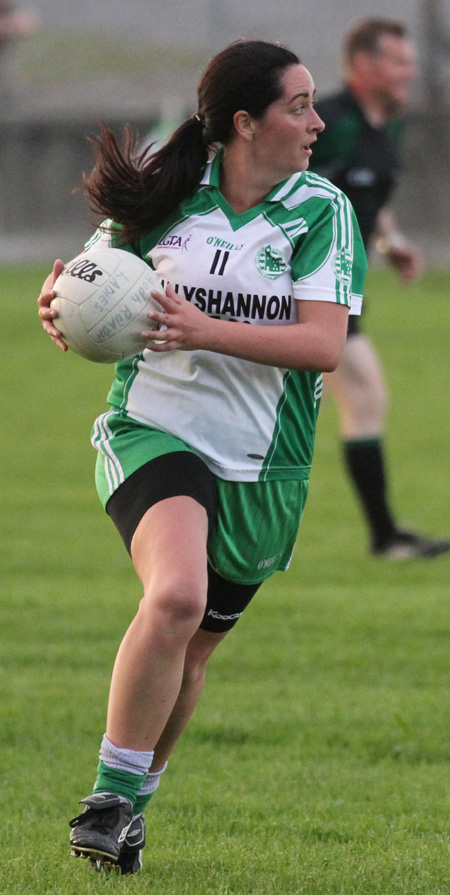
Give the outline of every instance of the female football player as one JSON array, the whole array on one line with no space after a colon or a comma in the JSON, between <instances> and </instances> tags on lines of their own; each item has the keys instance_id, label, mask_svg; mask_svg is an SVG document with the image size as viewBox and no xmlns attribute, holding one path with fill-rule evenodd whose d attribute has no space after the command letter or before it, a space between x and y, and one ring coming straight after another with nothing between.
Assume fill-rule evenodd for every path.
<instances>
[{"instance_id":1,"label":"female football player","mask_svg":"<svg viewBox=\"0 0 450 895\"><path fill-rule=\"evenodd\" d=\"M141 355L119 364L108 399L109 409L95 421L92 439L98 454L96 480L100 499L123 538L143 587L143 601L119 648L112 677L107 719L94 793L83 800L86 810L71 822L72 852L127 873L138 869L144 831L143 810L202 692L206 662L267 577L288 567L306 498L323 372L336 369L345 344L349 310L359 314L366 260L352 210L344 195L323 178L306 172L322 123L314 108L314 82L295 54L277 44L240 40L213 57L198 86L198 109L156 153L137 156L129 128L123 151L105 126L96 141L96 166L84 182L89 205L107 219L85 248L102 245L119 246L142 257L156 270L162 289L152 293L163 309L148 315L162 329L146 332L147 348ZM60 349L67 349L50 306L53 283L63 264L57 261L39 299L43 327Z\"/></svg>"}]
</instances>

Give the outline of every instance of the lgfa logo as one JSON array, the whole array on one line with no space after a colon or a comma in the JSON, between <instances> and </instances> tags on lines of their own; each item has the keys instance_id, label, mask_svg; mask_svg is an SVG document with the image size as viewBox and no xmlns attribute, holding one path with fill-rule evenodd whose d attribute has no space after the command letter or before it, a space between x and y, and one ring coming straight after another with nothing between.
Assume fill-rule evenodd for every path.
<instances>
[{"instance_id":1,"label":"lgfa logo","mask_svg":"<svg viewBox=\"0 0 450 895\"><path fill-rule=\"evenodd\" d=\"M188 245L191 238L191 234L185 238L178 236L175 234L170 234L163 239L158 245L158 247L169 247L176 250L187 251Z\"/></svg>"}]
</instances>

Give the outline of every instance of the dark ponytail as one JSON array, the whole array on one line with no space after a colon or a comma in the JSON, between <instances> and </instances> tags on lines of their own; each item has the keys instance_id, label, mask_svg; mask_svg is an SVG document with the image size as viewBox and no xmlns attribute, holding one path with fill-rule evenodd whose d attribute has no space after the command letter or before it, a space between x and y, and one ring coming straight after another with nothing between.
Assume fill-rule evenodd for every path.
<instances>
[{"instance_id":1,"label":"dark ponytail","mask_svg":"<svg viewBox=\"0 0 450 895\"><path fill-rule=\"evenodd\" d=\"M142 154L137 154L137 144L131 128L128 124L124 130L124 146L121 150L114 134L102 123L99 135L92 140L96 159L96 163L91 173L84 177L83 184L89 206L93 211L109 218L122 225L122 235L124 244L143 235L163 221L197 185L208 158L208 148L203 138L203 128L200 121L191 117L179 127L168 142L158 151L151 155L152 146L147 147Z\"/></svg>"},{"instance_id":2,"label":"dark ponytail","mask_svg":"<svg viewBox=\"0 0 450 895\"><path fill-rule=\"evenodd\" d=\"M278 44L261 41L238 40L211 59L198 87L198 113L183 123L162 148L153 154L151 146L139 156L131 128L127 126L124 132L124 149L120 149L114 134L102 123L100 135L92 141L96 157L96 164L91 174L85 177L83 185L91 209L121 225L124 243L141 237L158 225L174 211L183 199L195 190L208 159L209 147L219 144L227 145L235 133L233 119L237 110L245 110L256 119L261 118L269 105L282 95L282 76L286 68L300 61L294 53Z\"/></svg>"}]
</instances>

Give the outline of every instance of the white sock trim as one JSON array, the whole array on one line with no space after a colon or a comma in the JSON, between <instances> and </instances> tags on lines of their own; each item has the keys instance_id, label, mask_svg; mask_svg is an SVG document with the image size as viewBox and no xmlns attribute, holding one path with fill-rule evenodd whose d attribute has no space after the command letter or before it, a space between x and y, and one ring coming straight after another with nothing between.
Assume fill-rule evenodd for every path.
<instances>
[{"instance_id":1,"label":"white sock trim","mask_svg":"<svg viewBox=\"0 0 450 895\"><path fill-rule=\"evenodd\" d=\"M167 761L162 768L158 772L153 772L149 771L145 781L138 794L149 795L155 792L159 785L161 776L164 772L168 765Z\"/></svg>"},{"instance_id":2,"label":"white sock trim","mask_svg":"<svg viewBox=\"0 0 450 895\"><path fill-rule=\"evenodd\" d=\"M109 767L137 775L147 774L151 766L153 760L154 752L138 751L116 747L109 739L105 733L102 740L99 756L101 761Z\"/></svg>"}]
</instances>

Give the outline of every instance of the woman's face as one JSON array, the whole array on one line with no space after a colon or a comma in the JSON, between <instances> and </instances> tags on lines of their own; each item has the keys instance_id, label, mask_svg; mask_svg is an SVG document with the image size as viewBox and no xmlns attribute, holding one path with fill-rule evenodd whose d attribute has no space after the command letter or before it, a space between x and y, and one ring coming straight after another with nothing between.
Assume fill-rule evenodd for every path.
<instances>
[{"instance_id":1,"label":"woman's face","mask_svg":"<svg viewBox=\"0 0 450 895\"><path fill-rule=\"evenodd\" d=\"M274 183L280 182L295 173L307 169L312 152L311 146L325 126L314 109L313 100L315 88L311 75L302 64L287 67L281 79L283 92L281 97L269 105L261 119L253 119L253 141L257 154L259 167L263 165L275 175Z\"/></svg>"}]
</instances>

